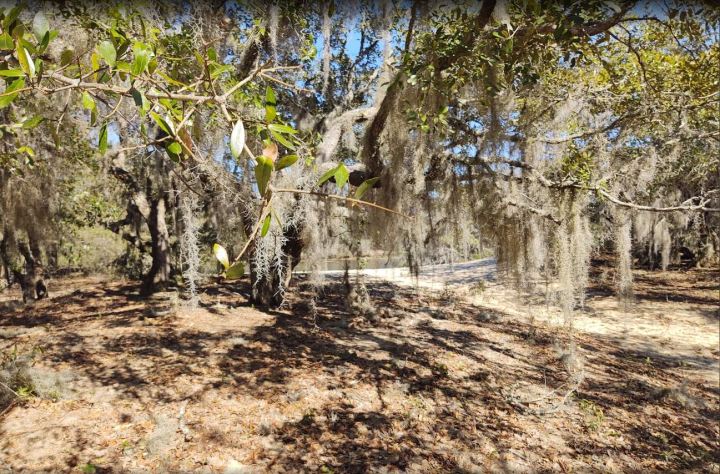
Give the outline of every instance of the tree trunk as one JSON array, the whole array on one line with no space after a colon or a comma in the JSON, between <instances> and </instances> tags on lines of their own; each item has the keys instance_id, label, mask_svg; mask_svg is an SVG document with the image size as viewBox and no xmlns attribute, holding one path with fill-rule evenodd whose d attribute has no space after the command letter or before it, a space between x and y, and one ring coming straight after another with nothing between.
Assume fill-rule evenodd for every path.
<instances>
[{"instance_id":1,"label":"tree trunk","mask_svg":"<svg viewBox=\"0 0 720 474\"><path fill-rule=\"evenodd\" d=\"M52 242L46 249L47 260L47 264L49 272L52 273L58 270L58 259L59 249L60 245L59 242Z\"/></svg>"},{"instance_id":2,"label":"tree trunk","mask_svg":"<svg viewBox=\"0 0 720 474\"><path fill-rule=\"evenodd\" d=\"M251 279L251 301L258 306L267 307L277 307L281 305L283 300L280 289L280 281L278 277L278 269L273 266L268 275L258 279L258 274L255 265L251 261L250 281Z\"/></svg>"},{"instance_id":3,"label":"tree trunk","mask_svg":"<svg viewBox=\"0 0 720 474\"><path fill-rule=\"evenodd\" d=\"M39 246L35 240L30 240L30 245L24 242L18 242L17 247L19 252L25 260L25 273L16 272L16 279L20 285L25 303L31 303L37 300L45 298L48 296L47 288L43 278L44 274L44 270L42 264L41 254Z\"/></svg>"},{"instance_id":4,"label":"tree trunk","mask_svg":"<svg viewBox=\"0 0 720 474\"><path fill-rule=\"evenodd\" d=\"M14 231L6 226L3 230L3 238L0 242L0 259L5 270L5 277L9 286L15 283L20 284L24 303L31 303L38 299L42 299L48 296L47 288L44 279L44 269L42 263L42 255L37 240L31 238L29 243L17 241ZM20 257L24 260L22 264Z\"/></svg>"},{"instance_id":5,"label":"tree trunk","mask_svg":"<svg viewBox=\"0 0 720 474\"><path fill-rule=\"evenodd\" d=\"M149 216L147 221L151 237L151 245L152 265L147 275L144 277L141 292L144 295L149 295L154 291L165 286L169 282L171 270L169 255L169 234L165 218L166 208L165 201L162 197L152 200Z\"/></svg>"},{"instance_id":6,"label":"tree trunk","mask_svg":"<svg viewBox=\"0 0 720 474\"><path fill-rule=\"evenodd\" d=\"M7 229L5 229L2 240L0 240L0 262L2 265L4 270L4 274L8 287L12 286L14 282L14 278L15 274L13 271L13 263L10 256L9 250L9 246L14 244L10 244L10 237Z\"/></svg>"},{"instance_id":7,"label":"tree trunk","mask_svg":"<svg viewBox=\"0 0 720 474\"><path fill-rule=\"evenodd\" d=\"M30 240L30 251L32 256L33 266L33 276L34 280L33 285L35 289L37 299L43 299L48 297L48 292L47 287L44 281L45 269L42 263L42 253L38 241L32 238Z\"/></svg>"},{"instance_id":8,"label":"tree trunk","mask_svg":"<svg viewBox=\"0 0 720 474\"><path fill-rule=\"evenodd\" d=\"M283 246L282 250L284 255L280 263L274 263L267 275L259 279L252 257L250 259L251 301L259 306L270 307L277 307L281 305L284 299L283 294L284 290L288 288L290 284L293 269L299 264L303 247L303 242L301 238L301 230L297 226L286 230L285 236L287 240Z\"/></svg>"}]
</instances>

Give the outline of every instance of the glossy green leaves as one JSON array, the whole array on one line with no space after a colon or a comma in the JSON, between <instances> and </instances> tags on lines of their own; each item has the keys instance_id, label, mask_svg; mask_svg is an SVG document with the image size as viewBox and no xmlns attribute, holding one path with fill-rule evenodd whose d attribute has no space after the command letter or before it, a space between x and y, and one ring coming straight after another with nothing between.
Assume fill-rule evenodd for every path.
<instances>
[{"instance_id":1,"label":"glossy green leaves","mask_svg":"<svg viewBox=\"0 0 720 474\"><path fill-rule=\"evenodd\" d=\"M255 175L260 195L264 196L267 190L267 188L274 166L272 158L261 155L256 158L257 163L255 167Z\"/></svg>"},{"instance_id":2,"label":"glossy green leaves","mask_svg":"<svg viewBox=\"0 0 720 474\"><path fill-rule=\"evenodd\" d=\"M162 117L158 114L151 111L150 114L151 118L156 122L160 129L170 136L175 136L175 131L172 122L168 117L167 119Z\"/></svg>"},{"instance_id":3,"label":"glossy green leaves","mask_svg":"<svg viewBox=\"0 0 720 474\"><path fill-rule=\"evenodd\" d=\"M180 155L182 152L182 146L177 142L172 142L167 148L168 152L175 155Z\"/></svg>"},{"instance_id":4,"label":"glossy green leaves","mask_svg":"<svg viewBox=\"0 0 720 474\"><path fill-rule=\"evenodd\" d=\"M339 190L346 184L349 178L349 172L344 164L340 162L340 164L324 173L319 180L318 185L321 185L328 181L333 177Z\"/></svg>"},{"instance_id":5,"label":"glossy green leaves","mask_svg":"<svg viewBox=\"0 0 720 474\"><path fill-rule=\"evenodd\" d=\"M0 77L20 77L24 76L25 73L21 70L17 69L10 69L6 70L0 70Z\"/></svg>"},{"instance_id":6,"label":"glossy green leaves","mask_svg":"<svg viewBox=\"0 0 720 474\"><path fill-rule=\"evenodd\" d=\"M355 199L361 199L364 194L370 189L379 181L380 177L375 177L364 181L356 190L354 195Z\"/></svg>"},{"instance_id":7,"label":"glossy green leaves","mask_svg":"<svg viewBox=\"0 0 720 474\"><path fill-rule=\"evenodd\" d=\"M0 35L0 50L10 50L14 49L14 42L9 34L5 33L1 34Z\"/></svg>"},{"instance_id":8,"label":"glossy green leaves","mask_svg":"<svg viewBox=\"0 0 720 474\"><path fill-rule=\"evenodd\" d=\"M21 68L25 74L32 78L35 76L36 68L33 60L30 54L26 48L18 41L16 49L16 55Z\"/></svg>"},{"instance_id":9,"label":"glossy green leaves","mask_svg":"<svg viewBox=\"0 0 720 474\"><path fill-rule=\"evenodd\" d=\"M342 189L347 182L349 178L349 173L346 167L342 162L337 168L335 175L334 174L336 184L338 189Z\"/></svg>"},{"instance_id":10,"label":"glossy green leaves","mask_svg":"<svg viewBox=\"0 0 720 474\"><path fill-rule=\"evenodd\" d=\"M131 73L136 76L141 74L146 71L154 55L151 49L146 44L137 41L133 46L133 52L134 58L131 67Z\"/></svg>"},{"instance_id":11,"label":"glossy green leaves","mask_svg":"<svg viewBox=\"0 0 720 474\"><path fill-rule=\"evenodd\" d=\"M107 124L103 124L99 132L99 140L98 147L100 154L104 154L107 150L108 144L108 135Z\"/></svg>"},{"instance_id":12,"label":"glossy green leaves","mask_svg":"<svg viewBox=\"0 0 720 474\"><path fill-rule=\"evenodd\" d=\"M261 237L265 237L267 234L269 230L271 222L271 215L272 214L268 213L264 220L261 230Z\"/></svg>"},{"instance_id":13,"label":"glossy green leaves","mask_svg":"<svg viewBox=\"0 0 720 474\"><path fill-rule=\"evenodd\" d=\"M268 85L266 89L265 108L266 115L265 119L267 123L271 123L275 118L277 114L276 109L276 96L274 90Z\"/></svg>"},{"instance_id":14,"label":"glossy green leaves","mask_svg":"<svg viewBox=\"0 0 720 474\"><path fill-rule=\"evenodd\" d=\"M298 155L292 154L290 155L286 155L281 158L275 162L275 170L278 171L288 167L294 164L298 159Z\"/></svg>"},{"instance_id":15,"label":"glossy green leaves","mask_svg":"<svg viewBox=\"0 0 720 474\"><path fill-rule=\"evenodd\" d=\"M111 67L115 67L117 59L117 52L113 44L109 41L105 40L100 43L97 48L97 51L101 58Z\"/></svg>"},{"instance_id":16,"label":"glossy green leaves","mask_svg":"<svg viewBox=\"0 0 720 474\"><path fill-rule=\"evenodd\" d=\"M25 87L25 81L23 78L19 78L8 85L0 98L0 108L6 107L17 97L18 93L17 91Z\"/></svg>"},{"instance_id":17,"label":"glossy green leaves","mask_svg":"<svg viewBox=\"0 0 720 474\"><path fill-rule=\"evenodd\" d=\"M231 266L225 271L223 275L226 279L231 280L235 280L243 277L245 273L244 264L241 262L237 262Z\"/></svg>"},{"instance_id":18,"label":"glossy green leaves","mask_svg":"<svg viewBox=\"0 0 720 474\"><path fill-rule=\"evenodd\" d=\"M227 279L232 280L240 278L245 274L243 262L237 262L231 265L229 259L228 254L225 248L219 244L215 243L213 246L213 253L218 261L221 263L224 269L222 276Z\"/></svg>"},{"instance_id":19,"label":"glossy green leaves","mask_svg":"<svg viewBox=\"0 0 720 474\"><path fill-rule=\"evenodd\" d=\"M82 104L83 108L92 111L96 108L96 103L93 97L87 92L83 92L82 95Z\"/></svg>"}]
</instances>

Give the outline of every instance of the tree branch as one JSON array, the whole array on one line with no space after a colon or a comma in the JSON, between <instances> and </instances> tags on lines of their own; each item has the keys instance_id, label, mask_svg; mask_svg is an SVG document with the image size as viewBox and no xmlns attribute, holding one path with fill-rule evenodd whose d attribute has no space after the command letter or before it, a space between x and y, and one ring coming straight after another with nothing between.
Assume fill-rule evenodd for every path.
<instances>
[{"instance_id":1,"label":"tree branch","mask_svg":"<svg viewBox=\"0 0 720 474\"><path fill-rule=\"evenodd\" d=\"M618 198L599 188L589 188L616 205L633 209L651 212L666 212L689 211L714 212L720 212L720 208L710 208L706 206L710 200L708 199L700 201L700 204L694 205L684 205L665 207L659 207L642 205L631 202L623 201ZM691 202L702 198L699 197L694 197L685 202ZM573 186L576 187L583 189L579 186Z\"/></svg>"},{"instance_id":2,"label":"tree branch","mask_svg":"<svg viewBox=\"0 0 720 474\"><path fill-rule=\"evenodd\" d=\"M307 194L325 198L339 200L351 203L370 207L401 216L409 219L413 219L413 217L408 215L382 206L371 202L361 200L338 195L329 194L316 191L304 190L301 189L273 188L271 192L280 193Z\"/></svg>"}]
</instances>

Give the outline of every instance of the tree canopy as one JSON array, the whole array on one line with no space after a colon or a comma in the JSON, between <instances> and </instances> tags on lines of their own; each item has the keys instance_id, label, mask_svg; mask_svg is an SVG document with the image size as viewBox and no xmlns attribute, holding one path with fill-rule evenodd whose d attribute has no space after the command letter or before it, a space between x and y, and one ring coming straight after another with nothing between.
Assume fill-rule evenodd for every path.
<instances>
[{"instance_id":1,"label":"tree canopy","mask_svg":"<svg viewBox=\"0 0 720 474\"><path fill-rule=\"evenodd\" d=\"M27 299L42 296L42 274L72 247L77 229L97 227L119 235L125 246L116 263L126 274L142 279L147 294L180 275L191 288L213 252L223 279L250 278L256 302L280 305L294 267L302 261L311 273L323 269L323 258L344 254L360 257L375 249L403 255L413 269L423 262L466 257L482 248L492 248L509 281L521 287L545 278L560 279L559 301L568 314L583 297L591 254L605 250L617 253L619 294L632 292L631 265L665 266L684 257L697 265L717 265L720 246L720 135L718 119L720 64L718 8L699 2L573 2L511 1L379 2L177 3L87 5L77 2L17 5L0 9L0 220L2 235L0 254L8 283L19 282Z\"/></svg>"}]
</instances>

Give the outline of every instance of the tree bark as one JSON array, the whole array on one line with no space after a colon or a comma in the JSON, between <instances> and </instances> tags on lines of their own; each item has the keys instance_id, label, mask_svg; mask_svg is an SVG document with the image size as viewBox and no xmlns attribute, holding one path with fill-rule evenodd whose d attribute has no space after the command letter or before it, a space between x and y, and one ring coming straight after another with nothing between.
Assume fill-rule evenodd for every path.
<instances>
[{"instance_id":1,"label":"tree bark","mask_svg":"<svg viewBox=\"0 0 720 474\"><path fill-rule=\"evenodd\" d=\"M150 211L147 222L151 237L151 245L152 265L147 275L144 277L141 292L144 296L150 294L154 291L165 286L169 282L171 271L169 252L170 248L169 241L170 241L168 229L165 219L166 207L164 198L153 199L150 204Z\"/></svg>"},{"instance_id":2,"label":"tree bark","mask_svg":"<svg viewBox=\"0 0 720 474\"><path fill-rule=\"evenodd\" d=\"M130 192L130 202L128 206L128 213L125 219L108 225L110 229L138 248L142 253L144 245L139 238L140 233L139 228L140 220L137 216L142 216L148 226L151 238L151 248L152 264L150 269L143 279L141 287L141 294L146 296L158 289L164 288L170 280L171 271L170 246L170 237L166 219L166 208L165 193L162 187L153 193L153 181L147 177L145 188L141 187L133 175L121 166L124 156L119 154L113 161L114 165L110 169L111 173L120 181L124 183ZM136 226L135 237L128 234L119 232L122 226L132 224ZM151 197L158 194L160 197Z\"/></svg>"},{"instance_id":3,"label":"tree bark","mask_svg":"<svg viewBox=\"0 0 720 474\"><path fill-rule=\"evenodd\" d=\"M44 281L44 270L42 265L41 254L37 241L31 240L29 245L25 242L18 242L17 247L18 251L23 257L25 261L25 272L15 271L15 279L20 284L24 302L30 304L37 300L48 297L47 287Z\"/></svg>"},{"instance_id":4,"label":"tree bark","mask_svg":"<svg viewBox=\"0 0 720 474\"><path fill-rule=\"evenodd\" d=\"M253 256L254 248L249 249L250 278L251 286L251 300L254 304L265 307L278 307L284 302L283 293L290 285L293 270L299 263L304 245L301 237L302 229L298 227L293 227L285 231L286 241L282 248L283 257L279 262L275 261L265 276L259 277Z\"/></svg>"},{"instance_id":5,"label":"tree bark","mask_svg":"<svg viewBox=\"0 0 720 474\"><path fill-rule=\"evenodd\" d=\"M38 241L34 238L30 238L29 245L32 258L33 270L33 276L34 280L33 285L35 289L36 299L43 299L48 297L48 293L47 286L44 280L45 270L43 263L42 254Z\"/></svg>"},{"instance_id":6,"label":"tree bark","mask_svg":"<svg viewBox=\"0 0 720 474\"><path fill-rule=\"evenodd\" d=\"M4 269L4 274L8 287L13 286L15 273L13 270L13 262L11 259L10 250L10 246L14 244L14 238L11 238L9 229L6 226L3 231L3 237L0 241L0 261Z\"/></svg>"},{"instance_id":7,"label":"tree bark","mask_svg":"<svg viewBox=\"0 0 720 474\"><path fill-rule=\"evenodd\" d=\"M37 300L48 297L47 287L44 281L44 268L42 264L42 255L37 239L29 238L29 243L18 241L15 237L15 232L6 226L3 231L3 238L0 242L0 259L5 270L5 276L9 287L16 282L20 285L24 303L30 304ZM20 256L25 262L21 263Z\"/></svg>"},{"instance_id":8,"label":"tree bark","mask_svg":"<svg viewBox=\"0 0 720 474\"><path fill-rule=\"evenodd\" d=\"M0 244L0 252L6 271L9 285L15 283L19 284L23 297L23 302L30 303L47 297L48 293L44 278L44 269L42 263L42 255L36 240L30 240L30 245L26 242L17 242L11 232L6 227L3 238ZM24 259L24 264L20 262L20 257Z\"/></svg>"}]
</instances>

